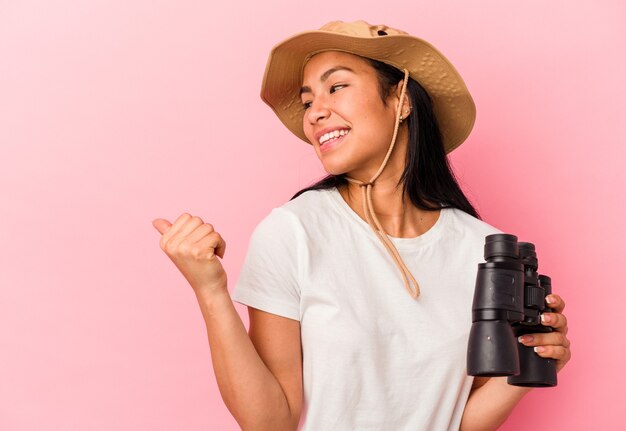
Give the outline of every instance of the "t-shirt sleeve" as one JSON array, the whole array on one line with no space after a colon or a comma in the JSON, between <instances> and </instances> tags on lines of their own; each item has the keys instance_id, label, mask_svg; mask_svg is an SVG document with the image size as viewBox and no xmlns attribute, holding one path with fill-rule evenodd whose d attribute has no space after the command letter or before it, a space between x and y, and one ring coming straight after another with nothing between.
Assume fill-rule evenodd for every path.
<instances>
[{"instance_id":1,"label":"t-shirt sleeve","mask_svg":"<svg viewBox=\"0 0 626 431\"><path fill-rule=\"evenodd\" d=\"M248 249L239 277L231 295L233 301L271 313L300 321L300 288L298 282L298 222L296 216L288 211L279 207L274 209L256 226L251 236Z\"/></svg>"}]
</instances>

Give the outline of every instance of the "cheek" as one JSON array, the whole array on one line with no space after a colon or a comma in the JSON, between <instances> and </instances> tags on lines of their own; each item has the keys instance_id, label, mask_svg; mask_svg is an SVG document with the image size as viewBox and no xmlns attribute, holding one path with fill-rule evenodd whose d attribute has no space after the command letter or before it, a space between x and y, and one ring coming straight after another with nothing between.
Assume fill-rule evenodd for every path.
<instances>
[{"instance_id":1,"label":"cheek","mask_svg":"<svg viewBox=\"0 0 626 431\"><path fill-rule=\"evenodd\" d=\"M308 124L308 122L303 119L302 123L302 127L305 135L311 142L311 129Z\"/></svg>"},{"instance_id":2,"label":"cheek","mask_svg":"<svg viewBox=\"0 0 626 431\"><path fill-rule=\"evenodd\" d=\"M389 144L393 131L393 120L390 114L390 111L385 109L379 98L372 100L367 100L365 105L359 116L359 135L368 140L371 144L376 145L385 143Z\"/></svg>"}]
</instances>

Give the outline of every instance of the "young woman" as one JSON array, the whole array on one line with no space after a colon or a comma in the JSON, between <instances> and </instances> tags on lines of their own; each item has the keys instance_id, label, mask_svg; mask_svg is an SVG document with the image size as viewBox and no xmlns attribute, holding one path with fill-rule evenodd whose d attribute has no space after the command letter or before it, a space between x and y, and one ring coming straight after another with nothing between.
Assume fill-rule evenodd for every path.
<instances>
[{"instance_id":1,"label":"young woman","mask_svg":"<svg viewBox=\"0 0 626 431\"><path fill-rule=\"evenodd\" d=\"M466 356L477 264L482 261L485 236L502 232L482 221L455 181L445 155L465 140L474 124L475 108L464 82L449 61L427 42L391 28L358 21L353 23L331 22L319 30L298 34L277 45L270 54L261 95L289 130L310 145L329 175L318 183L297 193L290 201L272 211L256 227L232 300L227 288L227 277L216 255L223 259L226 243L211 225L185 212L172 224L160 218L152 222L162 235L160 245L192 285L205 319L217 382L226 405L244 430L495 430L530 389L508 385L505 377L474 378L466 374ZM555 331L528 335L519 342L535 347L538 355L555 360L559 371L570 358L563 299L553 294L546 299L554 312L543 314L543 323ZM249 306L250 329L248 334L231 301Z\"/></svg>"}]
</instances>

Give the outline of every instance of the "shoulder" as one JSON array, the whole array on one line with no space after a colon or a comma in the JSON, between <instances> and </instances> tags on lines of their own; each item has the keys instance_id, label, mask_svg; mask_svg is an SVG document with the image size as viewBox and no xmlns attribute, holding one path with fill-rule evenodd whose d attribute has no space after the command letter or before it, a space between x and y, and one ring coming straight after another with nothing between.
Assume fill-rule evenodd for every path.
<instances>
[{"instance_id":1,"label":"shoulder","mask_svg":"<svg viewBox=\"0 0 626 431\"><path fill-rule=\"evenodd\" d=\"M311 214L316 214L324 210L329 203L329 196L330 190L326 189L320 189L316 190L309 190L301 194L297 197L283 204L279 208L291 213L298 218L303 218Z\"/></svg>"},{"instance_id":2,"label":"shoulder","mask_svg":"<svg viewBox=\"0 0 626 431\"><path fill-rule=\"evenodd\" d=\"M504 233L498 228L463 211L456 208L448 208L445 210L449 212L450 223L450 227L453 232L466 237L468 236L473 238L482 242L486 236L493 234Z\"/></svg>"},{"instance_id":3,"label":"shoulder","mask_svg":"<svg viewBox=\"0 0 626 431\"><path fill-rule=\"evenodd\" d=\"M291 200L279 206L272 209L258 224L255 229L255 236L273 236L288 239L295 239L304 234L306 226L315 225L321 213L327 212L328 201L327 190L312 190L306 192Z\"/></svg>"}]
</instances>

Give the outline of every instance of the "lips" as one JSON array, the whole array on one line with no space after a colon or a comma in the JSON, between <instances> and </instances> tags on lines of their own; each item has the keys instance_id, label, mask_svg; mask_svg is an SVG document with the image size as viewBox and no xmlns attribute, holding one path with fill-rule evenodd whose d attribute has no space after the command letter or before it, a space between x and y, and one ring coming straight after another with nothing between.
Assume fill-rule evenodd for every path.
<instances>
[{"instance_id":1,"label":"lips","mask_svg":"<svg viewBox=\"0 0 626 431\"><path fill-rule=\"evenodd\" d=\"M323 135L319 138L319 142L320 144L324 144L325 142L330 140L334 138L338 138L349 133L349 130L345 129L340 129L342 130L335 130L327 133Z\"/></svg>"},{"instance_id":2,"label":"lips","mask_svg":"<svg viewBox=\"0 0 626 431\"><path fill-rule=\"evenodd\" d=\"M334 137L332 137L323 142L320 146L320 151L323 152L327 151L339 144L349 135L349 130L347 133Z\"/></svg>"},{"instance_id":3,"label":"lips","mask_svg":"<svg viewBox=\"0 0 626 431\"><path fill-rule=\"evenodd\" d=\"M321 145L330 139L334 137L338 137L340 135L345 134L350 131L350 128L344 127L334 126L336 127L330 127L320 130L314 134L315 140Z\"/></svg>"}]
</instances>

